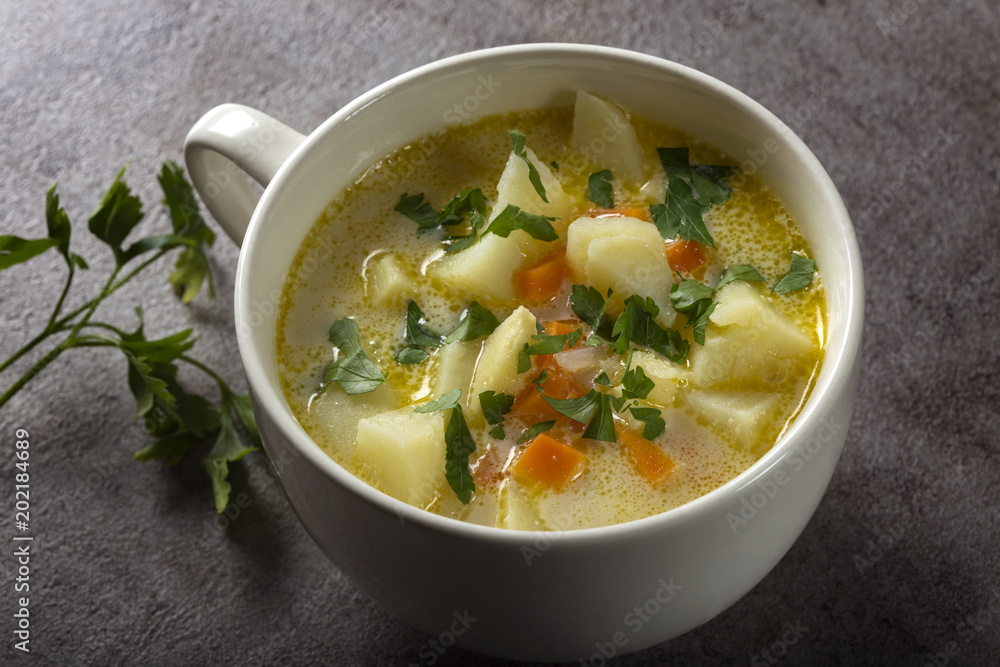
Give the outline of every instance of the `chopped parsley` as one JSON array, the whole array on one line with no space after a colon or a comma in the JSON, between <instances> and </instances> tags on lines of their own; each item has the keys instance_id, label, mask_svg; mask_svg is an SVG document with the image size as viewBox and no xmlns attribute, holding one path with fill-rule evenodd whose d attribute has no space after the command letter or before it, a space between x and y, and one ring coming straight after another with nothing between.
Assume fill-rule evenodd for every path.
<instances>
[{"instance_id":1,"label":"chopped parsley","mask_svg":"<svg viewBox=\"0 0 1000 667\"><path fill-rule=\"evenodd\" d=\"M535 191L545 203L548 203L546 193L541 181L539 172L528 156L525 150L525 145L526 137L521 131L515 129L507 131L512 143L512 151L514 155L524 161L528 168L529 175L529 179Z\"/></svg>"},{"instance_id":2,"label":"chopped parsley","mask_svg":"<svg viewBox=\"0 0 1000 667\"><path fill-rule=\"evenodd\" d=\"M689 148L657 148L660 160L668 179L664 204L654 204L649 207L654 223L664 239L671 239L679 236L684 239L699 241L714 248L714 242L704 222L703 214L710 208L726 201L731 191L727 181L734 171L734 167L719 165L690 165Z\"/></svg>"},{"instance_id":3,"label":"chopped parsley","mask_svg":"<svg viewBox=\"0 0 1000 667\"><path fill-rule=\"evenodd\" d=\"M345 317L334 323L328 333L328 339L340 350L337 360L328 364L323 373L321 390L334 381L338 382L347 394L367 393L375 390L385 380L385 374L368 358L361 345L358 337L359 331L357 325L353 319Z\"/></svg>"},{"instance_id":4,"label":"chopped parsley","mask_svg":"<svg viewBox=\"0 0 1000 667\"><path fill-rule=\"evenodd\" d=\"M427 413L439 410L452 410L445 430L446 453L446 479L460 501L464 504L469 503L475 490L475 483L467 460L476 451L476 444L472 437L459 401L462 392L461 388L450 391L435 400L418 407L414 411L420 413Z\"/></svg>"},{"instance_id":5,"label":"chopped parsley","mask_svg":"<svg viewBox=\"0 0 1000 667\"><path fill-rule=\"evenodd\" d=\"M614 203L612 182L612 172L606 169L592 174L588 177L588 199L592 202L603 208L614 208Z\"/></svg>"},{"instance_id":6,"label":"chopped parsley","mask_svg":"<svg viewBox=\"0 0 1000 667\"><path fill-rule=\"evenodd\" d=\"M790 270L783 276L779 280L771 290L778 294L783 294L805 288L811 283L816 264L815 260L808 259L791 251L790 256Z\"/></svg>"}]
</instances>

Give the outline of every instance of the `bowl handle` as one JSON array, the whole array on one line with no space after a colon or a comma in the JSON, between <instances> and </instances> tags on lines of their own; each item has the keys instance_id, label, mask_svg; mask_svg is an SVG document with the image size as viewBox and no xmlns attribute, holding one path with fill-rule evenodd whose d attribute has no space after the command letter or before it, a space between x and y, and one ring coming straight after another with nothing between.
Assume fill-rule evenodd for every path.
<instances>
[{"instance_id":1,"label":"bowl handle","mask_svg":"<svg viewBox=\"0 0 1000 667\"><path fill-rule=\"evenodd\" d=\"M249 175L262 186L266 187L280 167L304 140L305 136L258 110L238 104L223 104L209 111L192 127L185 140L185 160L189 174L201 198L213 216L237 245L241 245L260 195L243 174Z\"/></svg>"}]
</instances>

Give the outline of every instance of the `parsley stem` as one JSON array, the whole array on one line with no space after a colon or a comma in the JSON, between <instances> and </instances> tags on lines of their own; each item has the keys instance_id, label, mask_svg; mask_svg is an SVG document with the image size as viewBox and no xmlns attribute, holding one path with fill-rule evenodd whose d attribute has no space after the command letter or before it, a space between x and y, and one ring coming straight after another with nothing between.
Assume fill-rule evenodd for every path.
<instances>
[{"instance_id":1,"label":"parsley stem","mask_svg":"<svg viewBox=\"0 0 1000 667\"><path fill-rule=\"evenodd\" d=\"M47 331L52 328L62 308L67 295L71 287L75 273L75 268L73 262L67 258L68 271L68 275L61 294L53 310L45 329Z\"/></svg>"},{"instance_id":2,"label":"parsley stem","mask_svg":"<svg viewBox=\"0 0 1000 667\"><path fill-rule=\"evenodd\" d=\"M205 373L217 383L221 392L225 395L232 395L232 392L227 383L216 373L204 364L195 359L185 355L180 355L177 358L201 370Z\"/></svg>"},{"instance_id":3,"label":"parsley stem","mask_svg":"<svg viewBox=\"0 0 1000 667\"><path fill-rule=\"evenodd\" d=\"M47 366L51 363L65 350L75 346L73 335L69 336L40 359L12 385L0 397L0 409L25 385Z\"/></svg>"}]
</instances>

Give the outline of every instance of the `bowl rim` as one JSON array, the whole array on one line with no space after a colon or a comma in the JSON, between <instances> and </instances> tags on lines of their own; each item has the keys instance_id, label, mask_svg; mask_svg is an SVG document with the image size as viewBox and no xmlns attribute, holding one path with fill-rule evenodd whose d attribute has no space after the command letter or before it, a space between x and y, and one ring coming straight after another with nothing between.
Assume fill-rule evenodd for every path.
<instances>
[{"instance_id":1,"label":"bowl rim","mask_svg":"<svg viewBox=\"0 0 1000 667\"><path fill-rule=\"evenodd\" d=\"M483 540L512 546L535 542L542 534L554 543L582 544L647 535L698 520L742 496L746 489L773 473L786 457L797 450L794 445L817 427L820 407L851 389L855 374L849 372L859 357L864 305L864 285L860 252L851 220L839 192L815 155L789 127L762 105L735 88L703 72L663 58L619 48L569 43L533 43L482 49L446 57L404 72L356 97L313 130L280 167L254 210L241 251L236 272L234 309L237 326L252 309L249 286L252 273L246 264L262 234L260 220L267 217L279 186L302 155L321 142L331 129L398 88L475 64L538 57L549 59L593 58L661 70L729 100L731 104L782 134L796 159L826 197L827 218L835 223L846 254L847 302L843 340L833 349L829 340L822 367L842 368L842 372L831 372L825 382L815 384L802 409L785 432L765 454L737 476L709 492L675 508L640 519L598 527L537 532L499 528L468 523L413 507L380 491L356 477L331 458L307 434L287 406L280 388L270 382L253 335L238 337L239 352L252 395L293 449L333 482L382 511L399 517L402 529L404 523L457 538Z\"/></svg>"}]
</instances>

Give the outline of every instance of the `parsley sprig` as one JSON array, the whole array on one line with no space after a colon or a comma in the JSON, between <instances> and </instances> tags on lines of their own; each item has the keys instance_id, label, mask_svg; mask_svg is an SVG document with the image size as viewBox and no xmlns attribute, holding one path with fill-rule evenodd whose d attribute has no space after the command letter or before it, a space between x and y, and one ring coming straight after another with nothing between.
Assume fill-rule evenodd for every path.
<instances>
[{"instance_id":1,"label":"parsley sprig","mask_svg":"<svg viewBox=\"0 0 1000 667\"><path fill-rule=\"evenodd\" d=\"M167 161L158 176L171 222L171 231L127 243L132 232L145 216L140 199L132 193L124 179L124 167L116 176L87 223L88 231L110 248L115 265L95 295L69 310L68 302L77 270L89 270L89 262L71 250L72 225L53 184L46 194L45 216L48 236L31 240L9 235L0 235L0 270L6 270L54 248L64 259L68 271L63 289L42 331L0 364L0 373L54 338L59 339L0 395L0 408L65 351L86 348L114 348L124 354L128 387L136 400L136 416L142 418L153 443L133 454L136 460L166 460L171 466L179 462L201 441L212 440L212 447L200 462L212 481L216 511L221 513L227 506L229 493L228 466L260 446L260 439L248 396L234 392L218 373L188 354L195 343L191 328L153 340L145 334L142 308L135 309L139 325L132 332L94 318L98 307L135 277L171 251L180 250L168 281L183 304L192 301L206 283L210 297L215 293L206 253L216 237L201 216L190 184L179 166ZM183 364L205 373L219 387L218 407L206 397L188 391L177 378ZM235 427L241 424L251 444L246 444Z\"/></svg>"}]
</instances>

